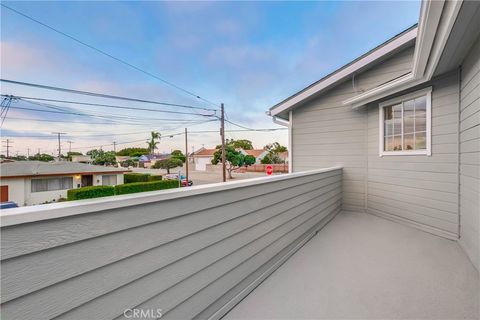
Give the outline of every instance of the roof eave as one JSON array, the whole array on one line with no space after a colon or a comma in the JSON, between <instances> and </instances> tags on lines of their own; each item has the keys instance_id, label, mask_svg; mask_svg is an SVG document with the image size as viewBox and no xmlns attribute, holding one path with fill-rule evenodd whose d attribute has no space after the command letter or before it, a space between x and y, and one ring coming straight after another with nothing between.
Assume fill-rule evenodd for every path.
<instances>
[{"instance_id":1,"label":"roof eave","mask_svg":"<svg viewBox=\"0 0 480 320\"><path fill-rule=\"evenodd\" d=\"M416 39L417 31L417 27L413 27L402 34L380 46L349 64L322 79L278 104L270 108L268 112L272 116L278 116L285 119L285 113L297 106L297 105L306 101L346 79L354 73L366 68L370 65L387 56L407 46Z\"/></svg>"},{"instance_id":2,"label":"roof eave","mask_svg":"<svg viewBox=\"0 0 480 320\"><path fill-rule=\"evenodd\" d=\"M439 0L422 2L421 14L418 33L415 48L412 72L404 76L379 86L348 99L342 102L343 105L348 105L355 109L393 94L413 87L431 80L436 69L463 2L459 1L448 2Z\"/></svg>"}]
</instances>

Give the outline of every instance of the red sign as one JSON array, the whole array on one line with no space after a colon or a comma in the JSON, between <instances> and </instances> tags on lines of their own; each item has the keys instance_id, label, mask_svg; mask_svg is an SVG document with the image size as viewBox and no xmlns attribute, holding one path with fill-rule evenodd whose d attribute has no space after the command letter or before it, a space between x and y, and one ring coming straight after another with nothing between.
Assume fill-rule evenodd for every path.
<instances>
[{"instance_id":1,"label":"red sign","mask_svg":"<svg viewBox=\"0 0 480 320\"><path fill-rule=\"evenodd\" d=\"M267 165L266 168L266 174L268 175L272 175L273 173L273 166L271 165Z\"/></svg>"}]
</instances>

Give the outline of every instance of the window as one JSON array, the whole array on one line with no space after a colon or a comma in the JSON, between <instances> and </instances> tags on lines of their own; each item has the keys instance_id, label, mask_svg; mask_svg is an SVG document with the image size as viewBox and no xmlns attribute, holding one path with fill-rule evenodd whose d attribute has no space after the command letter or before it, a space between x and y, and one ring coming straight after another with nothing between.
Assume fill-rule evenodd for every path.
<instances>
[{"instance_id":1,"label":"window","mask_svg":"<svg viewBox=\"0 0 480 320\"><path fill-rule=\"evenodd\" d=\"M102 185L110 185L108 186L116 185L117 183L117 176L115 175L102 175Z\"/></svg>"},{"instance_id":2,"label":"window","mask_svg":"<svg viewBox=\"0 0 480 320\"><path fill-rule=\"evenodd\" d=\"M54 178L32 179L31 182L31 192L42 192L47 191L64 190L73 188L73 177L60 177L58 178Z\"/></svg>"},{"instance_id":3,"label":"window","mask_svg":"<svg viewBox=\"0 0 480 320\"><path fill-rule=\"evenodd\" d=\"M389 155L431 155L431 87L426 89L419 91L381 103L380 105L379 120L380 136L379 150L380 156Z\"/></svg>"}]
</instances>

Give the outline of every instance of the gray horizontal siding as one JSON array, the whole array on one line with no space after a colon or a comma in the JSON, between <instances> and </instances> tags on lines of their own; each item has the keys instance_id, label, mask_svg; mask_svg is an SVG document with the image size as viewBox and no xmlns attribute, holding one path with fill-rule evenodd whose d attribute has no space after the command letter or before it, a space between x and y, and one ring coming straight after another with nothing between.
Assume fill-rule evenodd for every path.
<instances>
[{"instance_id":1,"label":"gray horizontal siding","mask_svg":"<svg viewBox=\"0 0 480 320\"><path fill-rule=\"evenodd\" d=\"M361 211L365 210L365 205L367 161L367 111L352 111L350 107L342 105L342 101L355 95L361 90L367 90L398 77L410 71L413 52L413 46L398 53L380 64L359 74L316 99L306 103L293 111L292 132L292 157L293 172L298 171L340 165L344 167L343 184L343 209L348 210Z\"/></svg>"},{"instance_id":2,"label":"gray horizontal siding","mask_svg":"<svg viewBox=\"0 0 480 320\"><path fill-rule=\"evenodd\" d=\"M478 39L462 65L462 70L460 114L460 202L461 226L460 243L478 270L480 270L480 39Z\"/></svg>"},{"instance_id":3,"label":"gray horizontal siding","mask_svg":"<svg viewBox=\"0 0 480 320\"><path fill-rule=\"evenodd\" d=\"M458 104L459 98L458 77L455 73L432 82L432 155L402 156L386 156L380 157L378 148L379 142L379 109L378 104L372 104L368 109L368 212L406 223L433 233L452 238L456 237L458 233L458 126Z\"/></svg>"},{"instance_id":4,"label":"gray horizontal siding","mask_svg":"<svg viewBox=\"0 0 480 320\"><path fill-rule=\"evenodd\" d=\"M163 318L192 318L198 315L211 315L236 298L248 292L253 284L267 271L272 269L341 208L342 170L336 170L291 177L273 182L255 183L235 189L215 191L168 200L87 213L60 218L2 227L1 296L2 319L111 319L122 316L126 308L162 309Z\"/></svg>"}]
</instances>

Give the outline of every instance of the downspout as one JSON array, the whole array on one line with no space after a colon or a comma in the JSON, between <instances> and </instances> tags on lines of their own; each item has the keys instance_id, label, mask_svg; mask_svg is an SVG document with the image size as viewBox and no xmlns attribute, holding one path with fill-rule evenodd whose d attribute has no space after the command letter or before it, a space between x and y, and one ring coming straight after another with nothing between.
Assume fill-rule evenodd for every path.
<instances>
[{"instance_id":1,"label":"downspout","mask_svg":"<svg viewBox=\"0 0 480 320\"><path fill-rule=\"evenodd\" d=\"M293 165L292 161L293 157L293 138L292 134L293 124L293 113L291 109L289 112L288 132L288 172L291 173L293 172Z\"/></svg>"}]
</instances>

